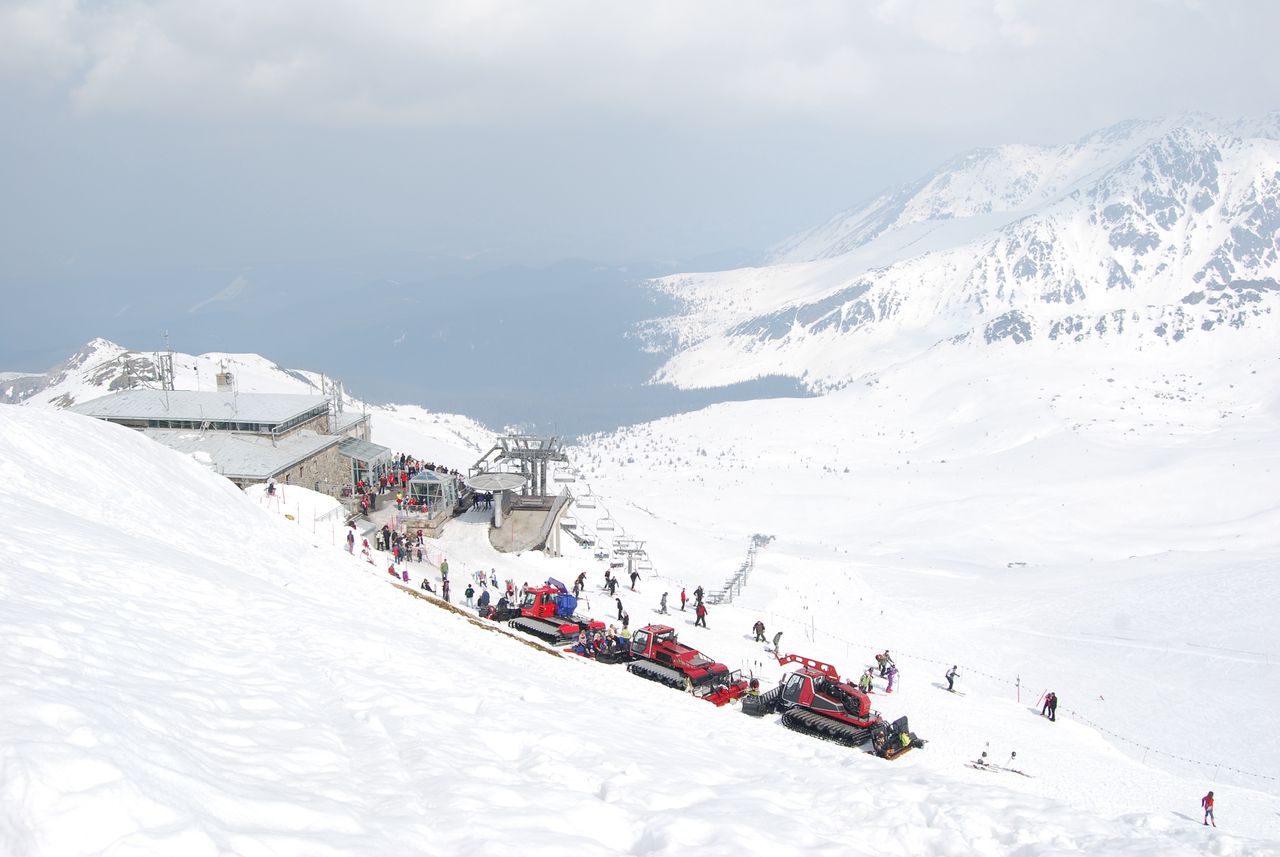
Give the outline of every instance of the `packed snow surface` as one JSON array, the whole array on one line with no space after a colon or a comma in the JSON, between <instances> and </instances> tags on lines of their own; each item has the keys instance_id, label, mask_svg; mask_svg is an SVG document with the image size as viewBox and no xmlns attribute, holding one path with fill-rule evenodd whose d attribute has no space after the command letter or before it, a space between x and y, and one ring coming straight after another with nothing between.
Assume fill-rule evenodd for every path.
<instances>
[{"instance_id":1,"label":"packed snow surface","mask_svg":"<svg viewBox=\"0 0 1280 857\"><path fill-rule=\"evenodd\" d=\"M349 555L297 518L290 520L201 467L131 431L63 412L0 408L0 640L4 719L0 719L0 853L8 855L557 854L1006 854L1247 855L1275 853L1274 799L1258 791L1219 788L1221 829L1204 829L1195 811L1207 781L1157 773L1066 717L1053 725L977 682L965 698L944 694L905 656L901 692L874 698L888 715L907 713L930 744L894 763L802 736L599 665L525 645L392 587L385 569ZM589 555L501 557L488 548L484 517L475 512L455 522L432 551L449 554L457 599L468 571L490 568L516 580L600 572ZM692 629L689 614L667 619L691 642L734 666L767 660L745 633L757 612L749 606L712 609L710 630ZM769 547L748 589L765 599L822 570L770 559ZM993 759L1015 748L1031 779L963 768L989 740ZM674 578L650 577L624 598L639 625ZM870 652L836 652L818 637L808 654L829 657L852 674ZM850 603L855 632L885 639L889 619L869 628ZM973 617L964 605L961 619L934 627L955 638ZM1083 776L1102 791L1091 800L1070 781ZM436 570L426 563L409 567L414 579ZM919 567L920 581L952 576Z\"/></svg>"}]
</instances>

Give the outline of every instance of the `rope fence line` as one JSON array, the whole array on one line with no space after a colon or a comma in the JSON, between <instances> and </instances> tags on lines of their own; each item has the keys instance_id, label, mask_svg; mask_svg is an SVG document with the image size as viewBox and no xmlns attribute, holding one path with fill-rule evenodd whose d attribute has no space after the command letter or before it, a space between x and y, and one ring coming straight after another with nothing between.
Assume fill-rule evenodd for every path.
<instances>
[{"instance_id":1,"label":"rope fence line","mask_svg":"<svg viewBox=\"0 0 1280 857\"><path fill-rule=\"evenodd\" d=\"M1280 776L1264 774L1235 767L1224 763L1191 758L1145 744L1113 730L1071 708L1061 708L1060 711L1121 743L1143 750L1143 763L1149 753L1177 761L1198 766L1207 770L1212 769L1214 775L1222 771L1272 782L1280 782ZM902 650L897 650L898 654L914 661L935 664L945 668L955 664L965 675L976 675L1020 691L1025 686L1019 675L1012 679L954 661L947 662L939 659ZM811 618L807 621L769 611L770 619L796 623L806 630L806 639L815 643L817 635L822 634L834 641L844 643L847 647L861 647L870 651L878 651L877 646L862 642L849 640L817 627Z\"/></svg>"}]
</instances>

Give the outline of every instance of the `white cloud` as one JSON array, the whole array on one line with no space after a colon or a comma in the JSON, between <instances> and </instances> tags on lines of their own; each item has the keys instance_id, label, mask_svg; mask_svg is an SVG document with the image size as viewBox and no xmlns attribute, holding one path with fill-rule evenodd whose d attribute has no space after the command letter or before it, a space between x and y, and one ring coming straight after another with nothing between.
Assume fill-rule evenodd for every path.
<instances>
[{"instance_id":1,"label":"white cloud","mask_svg":"<svg viewBox=\"0 0 1280 857\"><path fill-rule=\"evenodd\" d=\"M1228 1L1209 8L1152 2L1020 5L1012 0L886 0L874 5L818 0L794 2L601 2L594 0L524 3L370 0L360 3L317 3L312 0L123 1L108 6L21 2L0 13L0 55L11 75L66 81L66 95L79 111L218 117L258 116L323 123L387 123L496 122L548 111L601 110L656 115L810 115L827 111L865 111L904 116L913 124L943 121L935 113L965 107L981 110L1003 93L1074 78L1095 79L1115 69L1086 65L1099 52L1120 57L1161 56L1165 48L1143 38L1150 20L1192 42L1213 37L1213 25L1238 19ZM1237 35L1247 39L1267 30L1254 21ZM1276 18L1265 8L1254 17Z\"/></svg>"}]
</instances>

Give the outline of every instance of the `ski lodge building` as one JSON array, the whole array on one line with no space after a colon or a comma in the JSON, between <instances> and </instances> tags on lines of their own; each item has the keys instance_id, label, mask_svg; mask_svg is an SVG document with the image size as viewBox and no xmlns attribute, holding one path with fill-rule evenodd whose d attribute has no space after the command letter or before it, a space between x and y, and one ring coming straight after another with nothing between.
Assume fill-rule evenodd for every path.
<instances>
[{"instance_id":1,"label":"ski lodge building","mask_svg":"<svg viewBox=\"0 0 1280 857\"><path fill-rule=\"evenodd\" d=\"M238 393L228 390L206 392L135 389L118 392L70 407L71 411L138 430L153 440L196 459L241 487L270 480L298 485L342 497L358 480L373 481L390 465L392 450L371 442L369 415L342 411L340 400L315 395Z\"/></svg>"}]
</instances>

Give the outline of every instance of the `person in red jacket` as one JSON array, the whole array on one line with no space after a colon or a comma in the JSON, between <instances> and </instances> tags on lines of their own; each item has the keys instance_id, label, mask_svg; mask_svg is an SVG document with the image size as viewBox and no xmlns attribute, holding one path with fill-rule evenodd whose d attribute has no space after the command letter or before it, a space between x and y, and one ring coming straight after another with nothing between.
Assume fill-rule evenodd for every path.
<instances>
[{"instance_id":1,"label":"person in red jacket","mask_svg":"<svg viewBox=\"0 0 1280 857\"><path fill-rule=\"evenodd\" d=\"M1203 824L1207 826L1211 823L1216 827L1216 821L1214 818L1214 791L1209 791L1207 795L1203 797L1201 803L1204 810L1204 820Z\"/></svg>"},{"instance_id":2,"label":"person in red jacket","mask_svg":"<svg viewBox=\"0 0 1280 857\"><path fill-rule=\"evenodd\" d=\"M706 622L707 609L703 603L700 600L697 604L695 611L696 617L694 625L696 626L700 625L705 628L707 627Z\"/></svg>"}]
</instances>

